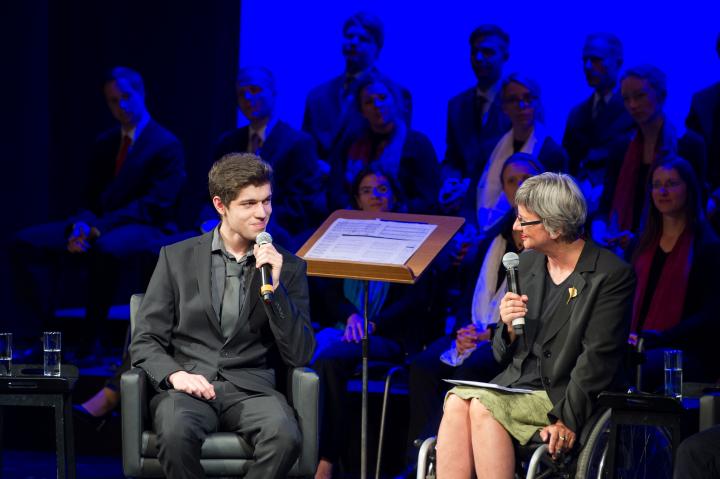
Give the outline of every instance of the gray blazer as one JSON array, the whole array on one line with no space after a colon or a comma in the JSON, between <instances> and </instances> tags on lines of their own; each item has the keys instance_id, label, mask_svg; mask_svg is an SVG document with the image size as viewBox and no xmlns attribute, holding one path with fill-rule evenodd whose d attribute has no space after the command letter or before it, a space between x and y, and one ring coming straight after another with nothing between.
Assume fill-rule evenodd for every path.
<instances>
[{"instance_id":1,"label":"gray blazer","mask_svg":"<svg viewBox=\"0 0 720 479\"><path fill-rule=\"evenodd\" d=\"M506 369L491 382L504 386L510 386L520 378L521 366L534 340L541 347L540 374L544 386L554 406L548 415L552 422L559 419L572 430L579 433L586 420L591 416L598 394L618 384L629 330L629 322L635 283L634 270L614 254L587 240L575 269L567 282L578 291L576 296L568 301L562 301L552 317L546 319L542 330L538 330L546 275L546 256L530 249L520 256L519 270L521 291L528 296L528 312L526 316L527 349L519 339L509 345L506 328L498 328L493 340L493 350L496 360L506 365Z\"/></svg>"},{"instance_id":2,"label":"gray blazer","mask_svg":"<svg viewBox=\"0 0 720 479\"><path fill-rule=\"evenodd\" d=\"M211 382L220 375L235 385L248 390L274 394L275 376L270 354L278 353L286 365L295 367L307 364L313 354L315 343L309 315L309 304L305 262L276 245L277 250L284 256L279 286L270 305L265 305L260 298L260 274L255 269L249 282L249 289L234 333L226 340L223 336L219 323L218 312L213 304L211 292L211 232L163 248L139 311L130 349L132 364L145 370L157 390L170 388L166 380L171 373L182 370L202 375Z\"/></svg>"}]
</instances>

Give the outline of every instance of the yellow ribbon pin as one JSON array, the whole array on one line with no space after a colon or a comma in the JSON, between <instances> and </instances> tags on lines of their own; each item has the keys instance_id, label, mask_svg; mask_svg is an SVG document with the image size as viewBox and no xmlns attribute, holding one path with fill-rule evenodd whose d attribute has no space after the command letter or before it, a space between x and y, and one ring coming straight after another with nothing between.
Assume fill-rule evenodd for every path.
<instances>
[{"instance_id":1,"label":"yellow ribbon pin","mask_svg":"<svg viewBox=\"0 0 720 479\"><path fill-rule=\"evenodd\" d=\"M571 299L576 297L577 295L577 289L573 286L567 289L569 294L566 304L570 304L569 303Z\"/></svg>"}]
</instances>

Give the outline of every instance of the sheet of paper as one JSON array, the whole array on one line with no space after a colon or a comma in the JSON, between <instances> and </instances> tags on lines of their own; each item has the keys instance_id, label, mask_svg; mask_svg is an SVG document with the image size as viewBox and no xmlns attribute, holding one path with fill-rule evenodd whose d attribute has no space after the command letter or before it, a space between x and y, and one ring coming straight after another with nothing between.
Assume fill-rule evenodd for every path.
<instances>
[{"instance_id":1,"label":"sheet of paper","mask_svg":"<svg viewBox=\"0 0 720 479\"><path fill-rule=\"evenodd\" d=\"M333 222L323 235L308 252L304 257L314 259L324 259L402 265L408 260L436 228L434 224L381 220L377 219L365 220L339 218Z\"/></svg>"},{"instance_id":2,"label":"sheet of paper","mask_svg":"<svg viewBox=\"0 0 720 479\"><path fill-rule=\"evenodd\" d=\"M443 380L452 384L457 385L477 387L491 389L501 390L506 392L515 393L526 394L534 392L528 389L516 388L512 388L500 386L495 384L482 382L462 380L457 380L445 379Z\"/></svg>"}]
</instances>

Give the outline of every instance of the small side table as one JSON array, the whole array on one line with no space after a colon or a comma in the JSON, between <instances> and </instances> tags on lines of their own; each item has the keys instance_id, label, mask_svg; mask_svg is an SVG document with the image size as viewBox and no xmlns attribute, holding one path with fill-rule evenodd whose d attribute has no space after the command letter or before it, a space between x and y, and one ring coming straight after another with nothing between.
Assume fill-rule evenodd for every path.
<instances>
[{"instance_id":1,"label":"small side table","mask_svg":"<svg viewBox=\"0 0 720 479\"><path fill-rule=\"evenodd\" d=\"M72 414L72 391L78 379L78 369L74 365L61 364L61 377L49 377L43 376L43 365L32 365L18 364L12 366L12 376L0 376L0 406L25 406L54 407L57 466L57 478L75 479L75 459Z\"/></svg>"}]
</instances>

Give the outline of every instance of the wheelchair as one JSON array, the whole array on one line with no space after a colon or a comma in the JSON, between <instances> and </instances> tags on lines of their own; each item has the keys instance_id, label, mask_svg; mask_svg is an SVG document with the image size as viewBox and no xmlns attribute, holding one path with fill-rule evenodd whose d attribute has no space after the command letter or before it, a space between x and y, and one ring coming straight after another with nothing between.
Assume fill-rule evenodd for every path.
<instances>
[{"instance_id":1,"label":"wheelchair","mask_svg":"<svg viewBox=\"0 0 720 479\"><path fill-rule=\"evenodd\" d=\"M583 429L579 437L579 447L567 455L553 460L548 453L548 446L537 437L525 446L516 445L516 479L576 478L581 479L671 479L674 452L679 444L680 436L680 415L683 407L673 399L640 393L624 394L602 393L599 400L600 408ZM435 454L436 436L423 441L419 447L416 479L436 479Z\"/></svg>"}]
</instances>

